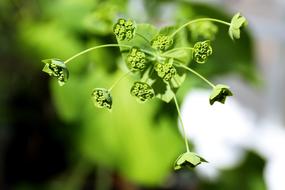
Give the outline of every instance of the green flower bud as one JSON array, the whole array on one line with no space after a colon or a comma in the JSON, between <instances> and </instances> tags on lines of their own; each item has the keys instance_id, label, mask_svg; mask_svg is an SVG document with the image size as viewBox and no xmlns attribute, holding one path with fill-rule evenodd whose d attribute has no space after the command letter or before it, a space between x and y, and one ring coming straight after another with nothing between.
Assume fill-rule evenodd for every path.
<instances>
[{"instance_id":1,"label":"green flower bud","mask_svg":"<svg viewBox=\"0 0 285 190\"><path fill-rule=\"evenodd\" d=\"M229 87L225 85L219 84L217 85L216 85L211 94L209 100L210 104L213 105L216 101L224 104L226 100L226 99L228 96L232 96L233 94L229 89Z\"/></svg>"},{"instance_id":2,"label":"green flower bud","mask_svg":"<svg viewBox=\"0 0 285 190\"><path fill-rule=\"evenodd\" d=\"M131 20L127 20L120 18L122 19L118 19L117 23L114 25L113 30L114 33L119 41L122 41L126 39L126 40L130 40L134 37L135 29L136 28L134 22Z\"/></svg>"},{"instance_id":3,"label":"green flower bud","mask_svg":"<svg viewBox=\"0 0 285 190\"><path fill-rule=\"evenodd\" d=\"M51 76L56 77L60 86L63 86L68 79L69 75L68 69L67 68L65 64L62 60L58 59L45 59L47 60L42 60L43 63L45 63L45 65L42 71L47 73Z\"/></svg>"},{"instance_id":4,"label":"green flower bud","mask_svg":"<svg viewBox=\"0 0 285 190\"><path fill-rule=\"evenodd\" d=\"M167 60L167 61L163 63L159 63L159 62L155 64L155 68L154 66L156 72L158 73L156 74L166 82L170 81L171 80L173 76L175 76L177 72L176 71L175 67L173 66L171 61L169 60Z\"/></svg>"},{"instance_id":5,"label":"green flower bud","mask_svg":"<svg viewBox=\"0 0 285 190\"><path fill-rule=\"evenodd\" d=\"M191 152L187 152L182 154L177 158L177 159L174 164L174 169L177 170L182 169L184 167L193 168L202 163L203 162L207 162L206 160L195 153Z\"/></svg>"},{"instance_id":6,"label":"green flower bud","mask_svg":"<svg viewBox=\"0 0 285 190\"><path fill-rule=\"evenodd\" d=\"M211 48L210 42L211 41L207 40L202 42L197 42L194 46L193 56L195 61L198 63L202 64L206 62L209 56L212 55L213 51L212 50L212 46Z\"/></svg>"},{"instance_id":7,"label":"green flower bud","mask_svg":"<svg viewBox=\"0 0 285 190\"><path fill-rule=\"evenodd\" d=\"M128 56L127 57L127 64L128 66L132 71L136 71L145 69L146 63L146 57L145 53L141 51L137 48L132 48L130 51Z\"/></svg>"},{"instance_id":8,"label":"green flower bud","mask_svg":"<svg viewBox=\"0 0 285 190\"><path fill-rule=\"evenodd\" d=\"M151 86L150 87L147 83L143 82L138 82L140 81L136 82L135 82L130 91L131 95L136 96L138 100L142 102L146 102L148 100L152 99L154 96L154 91Z\"/></svg>"},{"instance_id":9,"label":"green flower bud","mask_svg":"<svg viewBox=\"0 0 285 190\"><path fill-rule=\"evenodd\" d=\"M92 99L95 106L99 108L104 108L111 109L112 107L112 97L110 93L111 92L106 89L102 88L95 88L92 93Z\"/></svg>"},{"instance_id":10,"label":"green flower bud","mask_svg":"<svg viewBox=\"0 0 285 190\"><path fill-rule=\"evenodd\" d=\"M157 36L153 39L151 43L153 48L163 51L164 51L170 48L173 44L173 39L169 36L161 35L159 35Z\"/></svg>"},{"instance_id":11,"label":"green flower bud","mask_svg":"<svg viewBox=\"0 0 285 190\"><path fill-rule=\"evenodd\" d=\"M247 21L245 17L241 16L240 13L238 13L234 15L231 21L229 29L229 36L230 36L232 40L237 39L241 38L240 37L240 30L242 27L247 25Z\"/></svg>"}]
</instances>

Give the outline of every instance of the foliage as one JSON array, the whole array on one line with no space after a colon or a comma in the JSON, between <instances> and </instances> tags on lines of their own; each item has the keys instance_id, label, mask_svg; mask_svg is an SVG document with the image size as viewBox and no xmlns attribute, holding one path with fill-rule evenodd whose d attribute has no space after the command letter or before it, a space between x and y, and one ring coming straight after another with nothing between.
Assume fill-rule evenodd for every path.
<instances>
[{"instance_id":1,"label":"foliage","mask_svg":"<svg viewBox=\"0 0 285 190\"><path fill-rule=\"evenodd\" d=\"M130 71L139 76L140 80L135 82L131 88L130 93L134 96L141 102L145 102L151 99L156 95L156 97L168 103L170 100L174 99L181 124L183 128L184 135L187 152L179 156L175 164L175 169L180 169L185 166L195 167L206 160L194 153L190 152L187 137L186 139L185 131L178 104L175 96L177 89L181 86L185 79L186 72L189 71L198 76L214 89L209 99L211 105L216 101L224 103L227 96L233 96L227 85L215 85L200 74L187 66L191 57L188 51L192 50L193 58L197 63L204 64L213 51L209 40L196 42L194 47L188 46L186 33L181 32L189 25L200 22L209 21L225 24L229 27L229 34L232 39L240 37L240 28L246 20L238 13L232 19L231 23L216 19L210 18L202 18L190 21L180 26L163 27L159 30L149 24L135 24L134 21L121 18L114 24L113 31L119 44L108 44L92 47L81 52L75 55L63 62L58 62L64 65L70 62L81 55L96 49L110 47L120 47L125 62ZM111 91L125 75L115 82L109 90L101 88L97 88L93 91L92 96L96 107L112 109L112 102ZM56 72L54 68L54 60L46 62L44 70L51 75L58 77L61 83L64 78ZM64 68L61 65L57 64L60 68Z\"/></svg>"},{"instance_id":2,"label":"foliage","mask_svg":"<svg viewBox=\"0 0 285 190\"><path fill-rule=\"evenodd\" d=\"M45 107L48 112L57 116L61 119L60 128L55 124L57 120L52 120L52 129L59 131L58 138L65 142L66 149L70 155L70 165L67 173L79 175L85 175L72 169L76 164L73 158L88 162L87 171L96 166L108 169L133 182L146 185L158 185L169 176L170 168L176 156L183 151L181 140L178 136L178 130L174 128L176 121L173 105L156 101L160 98L169 103L174 96L171 91L176 93L178 99L194 86L205 87L194 77L186 77L185 69L173 63L176 56L175 62L183 62L196 71L210 78L234 72L250 80L254 79L254 64L252 64L252 53L248 33L244 33L240 40L232 43L230 39L225 37L224 27L219 28L219 33L213 28L217 28L216 23L209 21L192 23L176 34L173 45L168 52L162 52L167 59L163 63L157 62L153 66L161 64L172 64L176 71L175 79L171 80L173 87L162 88L167 81L160 77L155 69L152 70L157 76L157 81L153 83L154 77L147 81L156 92L155 97L146 104L137 104L136 98L131 96L130 91L135 81L140 81L150 70L146 69L151 62L144 62L146 67L129 72L129 80L124 80L111 91L113 99L112 112L95 109L92 103L92 92L95 87L108 87L124 72L128 72L123 64L130 53L129 48L101 48L79 57L70 64L66 65L70 74L68 81L65 85L59 88L57 80L50 80L50 93L45 90L41 91L44 107L47 99L53 103L49 107ZM162 1L145 1L148 13L139 12L137 17L128 13L126 1L109 0L105 1L93 0L82 1L72 0L47 1L43 0L38 1L36 6L28 0L27 3L15 2L15 6L0 7L1 18L7 18L7 22L0 30L7 28L9 22L11 26L9 32L1 36L1 50L11 49L10 58L16 59L15 63L23 65L12 70L22 70L18 80L22 80L20 89L26 86L30 87L30 82L24 83L23 77L29 73L28 80L37 78L45 83L41 86L46 89L46 78L44 73L37 73L42 65L37 61L43 58L57 56L61 61L87 47L91 47L107 43L114 43L113 25L116 17L133 18L138 24L137 29L145 25L145 31L141 30L144 37L151 42L153 36L158 36L158 31L163 35L168 35L167 31L175 30L176 26L159 29L150 24L140 24L147 19L149 23L163 25L170 23L183 23L201 17L212 17L226 20L230 19L218 9L202 5L177 3L177 10L169 14L167 18L163 17ZM215 51L204 65L190 63L193 55L192 49L177 49L181 47L190 47L196 43L204 41L211 39L211 46ZM145 45L144 50L152 50L151 43L145 43L145 40L137 36L137 44ZM9 97L16 87L12 82L1 96ZM1 69L1 83L9 72ZM61 183L65 178L61 178L56 182ZM129 42L122 40L122 45ZM198 27L191 27L195 25L203 25ZM148 58L149 54L142 52ZM10 37L14 41L7 41ZM124 61L120 59L122 53ZM143 63L142 59L136 63Z\"/></svg>"}]
</instances>

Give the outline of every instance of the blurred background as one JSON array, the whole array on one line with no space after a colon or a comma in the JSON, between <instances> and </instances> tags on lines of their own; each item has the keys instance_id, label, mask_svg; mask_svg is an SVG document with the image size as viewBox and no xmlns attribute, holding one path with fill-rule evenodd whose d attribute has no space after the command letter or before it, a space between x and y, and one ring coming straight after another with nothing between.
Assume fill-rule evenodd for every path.
<instances>
[{"instance_id":1,"label":"blurred background","mask_svg":"<svg viewBox=\"0 0 285 190\"><path fill-rule=\"evenodd\" d=\"M154 189L169 190L204 190L208 189L255 190L284 190L285 150L285 99L285 67L283 63L285 56L285 2L281 0L211 0L205 1L124 0L0 0L0 190L87 190L91 189L146 190ZM184 151L184 147L177 121L177 114L173 103L167 104L157 100L144 104L139 104L128 94L132 79L122 81L113 91L114 101L112 112L96 109L92 104L90 94L93 88L110 86L123 72L121 57L117 48L102 49L85 55L70 64L70 79L65 86L59 87L57 82L41 71L43 66L42 59L57 57L63 60L82 50L95 45L116 42L112 32L112 26L118 17L132 18L138 23L148 22L159 27L187 21L199 17L210 17L229 20L235 12L241 12L249 21L249 27L242 32L241 39L233 42L228 36L226 26L220 26L208 33L198 28L189 30L189 39L193 42L210 37L213 41L214 54L205 65L189 65L216 83L228 84L236 96L228 98L226 105L215 104L212 108L208 104L209 89L193 75L189 75L183 86L178 92L183 117L192 149L207 159L210 163L199 166L194 170L173 171L172 166L177 156Z\"/></svg>"}]
</instances>

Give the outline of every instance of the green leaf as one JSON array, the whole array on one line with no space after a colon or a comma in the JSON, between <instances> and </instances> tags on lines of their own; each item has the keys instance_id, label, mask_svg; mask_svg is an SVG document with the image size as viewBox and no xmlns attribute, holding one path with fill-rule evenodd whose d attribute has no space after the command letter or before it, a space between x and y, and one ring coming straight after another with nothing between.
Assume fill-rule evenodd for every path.
<instances>
[{"instance_id":1,"label":"green leaf","mask_svg":"<svg viewBox=\"0 0 285 190\"><path fill-rule=\"evenodd\" d=\"M227 96L232 96L233 94L229 89L229 87L225 85L219 84L217 85L216 85L211 94L209 100L211 105L212 105L217 101L224 104L226 100Z\"/></svg>"},{"instance_id":2,"label":"green leaf","mask_svg":"<svg viewBox=\"0 0 285 190\"><path fill-rule=\"evenodd\" d=\"M237 39L241 38L240 37L240 28L247 25L247 21L245 17L241 16L240 13L238 13L234 15L231 21L229 29L229 36L230 36L232 40Z\"/></svg>"},{"instance_id":3,"label":"green leaf","mask_svg":"<svg viewBox=\"0 0 285 190\"><path fill-rule=\"evenodd\" d=\"M207 162L206 160L195 153L191 152L187 152L182 154L181 154L176 160L174 164L174 169L177 170L182 169L184 167L193 168L202 163L203 162Z\"/></svg>"},{"instance_id":4,"label":"green leaf","mask_svg":"<svg viewBox=\"0 0 285 190\"><path fill-rule=\"evenodd\" d=\"M56 77L60 86L63 86L68 79L69 75L69 73L65 64L62 60L54 58L52 59L46 59L41 61L46 64L42 70L43 72L47 73L51 76Z\"/></svg>"},{"instance_id":5,"label":"green leaf","mask_svg":"<svg viewBox=\"0 0 285 190\"><path fill-rule=\"evenodd\" d=\"M92 93L92 98L94 105L95 106L99 108L106 108L110 110L112 107L112 97L110 91L106 89L102 88L95 88Z\"/></svg>"}]
</instances>

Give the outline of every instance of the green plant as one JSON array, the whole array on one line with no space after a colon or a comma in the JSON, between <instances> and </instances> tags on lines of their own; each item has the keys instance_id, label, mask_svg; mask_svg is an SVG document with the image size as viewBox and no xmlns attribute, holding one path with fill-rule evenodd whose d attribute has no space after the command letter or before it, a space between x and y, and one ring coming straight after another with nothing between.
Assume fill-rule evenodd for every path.
<instances>
[{"instance_id":1,"label":"green plant","mask_svg":"<svg viewBox=\"0 0 285 190\"><path fill-rule=\"evenodd\" d=\"M185 134L185 130L176 96L177 91L184 81L186 77L186 73L190 72L203 80L213 89L209 99L211 105L217 102L224 103L228 96L232 96L232 92L230 91L228 86L220 84L216 85L212 83L199 73L187 66L192 59L197 63L202 64L206 63L207 59L212 55L213 51L210 40L200 41L191 46L188 40L184 29L188 26L194 25L198 23L206 23L207 27L201 27L211 31L210 32L204 31L207 37L216 32L216 26L212 23L217 22L229 26L229 36L233 39L240 39L240 28L246 24L246 19L238 13L232 19L230 23L221 20L210 18L202 18L190 21L184 24L179 27L175 26L161 28L160 30L149 24L136 24L133 20L119 19L112 29L114 33L118 43L101 45L89 48L75 55L64 61L57 59L52 59L42 60L45 64L43 71L56 78L61 86L67 82L69 74L66 65L78 57L95 49L111 47L119 47L124 60L129 71L116 81L109 89L101 88L95 88L91 95L94 105L99 108L105 108L109 110L112 108L112 89L123 79L128 75L132 74L140 79L134 83L130 90L130 94L135 97L140 102L146 102L156 97L167 103L174 99L179 119L183 130L186 149L186 152L180 155L176 161L174 168L179 169L185 166L190 167L194 167L203 162L207 162L205 159L190 151L188 141Z\"/></svg>"}]
</instances>

